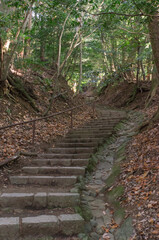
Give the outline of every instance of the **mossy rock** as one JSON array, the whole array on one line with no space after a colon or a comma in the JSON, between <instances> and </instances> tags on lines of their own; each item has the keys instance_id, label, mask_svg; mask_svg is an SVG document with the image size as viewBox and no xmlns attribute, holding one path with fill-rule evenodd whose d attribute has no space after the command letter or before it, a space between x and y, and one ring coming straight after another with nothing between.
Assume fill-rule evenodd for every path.
<instances>
[{"instance_id":1,"label":"mossy rock","mask_svg":"<svg viewBox=\"0 0 159 240\"><path fill-rule=\"evenodd\" d=\"M125 154L124 156L123 154L122 156L116 159L115 162L118 163L119 163L125 160L126 158Z\"/></svg>"},{"instance_id":2,"label":"mossy rock","mask_svg":"<svg viewBox=\"0 0 159 240\"><path fill-rule=\"evenodd\" d=\"M127 142L125 142L117 149L116 154L116 158L118 158L125 154L126 149L125 151L125 149L127 144Z\"/></svg>"},{"instance_id":3,"label":"mossy rock","mask_svg":"<svg viewBox=\"0 0 159 240\"><path fill-rule=\"evenodd\" d=\"M116 230L115 235L115 239L122 240L127 240L131 238L133 236L134 232L133 226L133 222L131 217L130 217L128 218L127 218L121 226L121 227Z\"/></svg>"},{"instance_id":4,"label":"mossy rock","mask_svg":"<svg viewBox=\"0 0 159 240\"><path fill-rule=\"evenodd\" d=\"M122 185L118 185L120 186L115 187L109 192L107 194L108 201L112 202L113 201L114 201L120 197L124 194L124 187Z\"/></svg>"},{"instance_id":5,"label":"mossy rock","mask_svg":"<svg viewBox=\"0 0 159 240\"><path fill-rule=\"evenodd\" d=\"M89 159L89 163L86 169L86 172L90 172L89 173L93 172L93 171L96 166L98 162L98 157L97 159L96 154L92 155L93 156Z\"/></svg>"},{"instance_id":6,"label":"mossy rock","mask_svg":"<svg viewBox=\"0 0 159 240\"><path fill-rule=\"evenodd\" d=\"M121 223L125 217L125 212L124 208L121 207L121 208L115 210L114 215L114 219L115 221L118 225L121 224Z\"/></svg>"},{"instance_id":7,"label":"mossy rock","mask_svg":"<svg viewBox=\"0 0 159 240\"><path fill-rule=\"evenodd\" d=\"M89 220L93 218L93 217L92 213L89 207L90 206L83 205L85 206L77 206L74 208L76 213L80 214L84 219L86 221L91 221Z\"/></svg>"},{"instance_id":8,"label":"mossy rock","mask_svg":"<svg viewBox=\"0 0 159 240\"><path fill-rule=\"evenodd\" d=\"M112 169L112 173L111 174L107 179L105 183L106 183L106 187L111 187L115 182L117 178L120 174L121 169L119 164L115 164Z\"/></svg>"}]
</instances>

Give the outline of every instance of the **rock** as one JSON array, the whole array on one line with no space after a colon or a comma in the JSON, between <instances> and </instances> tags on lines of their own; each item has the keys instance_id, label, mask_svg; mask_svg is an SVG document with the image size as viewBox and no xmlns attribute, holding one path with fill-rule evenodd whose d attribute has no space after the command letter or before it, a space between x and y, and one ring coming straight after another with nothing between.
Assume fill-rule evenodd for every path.
<instances>
[{"instance_id":1,"label":"rock","mask_svg":"<svg viewBox=\"0 0 159 240\"><path fill-rule=\"evenodd\" d=\"M92 229L92 227L91 223L86 223L84 227L85 233L90 233Z\"/></svg>"},{"instance_id":2,"label":"rock","mask_svg":"<svg viewBox=\"0 0 159 240\"><path fill-rule=\"evenodd\" d=\"M117 224L120 225L123 220L125 216L125 210L120 206L116 209L115 210L114 215L114 219Z\"/></svg>"},{"instance_id":3,"label":"rock","mask_svg":"<svg viewBox=\"0 0 159 240\"><path fill-rule=\"evenodd\" d=\"M122 224L120 228L116 230L115 235L115 239L120 240L129 240L132 236L134 231L132 222L132 218L130 217L128 218L127 218L123 224Z\"/></svg>"},{"instance_id":4,"label":"rock","mask_svg":"<svg viewBox=\"0 0 159 240\"><path fill-rule=\"evenodd\" d=\"M100 238L100 234L99 236L96 232L92 232L90 235L91 238L89 239L94 240L99 240Z\"/></svg>"},{"instance_id":5,"label":"rock","mask_svg":"<svg viewBox=\"0 0 159 240\"><path fill-rule=\"evenodd\" d=\"M101 199L95 199L91 204L91 206L95 206L99 208L97 209L105 209L105 202Z\"/></svg>"},{"instance_id":6,"label":"rock","mask_svg":"<svg viewBox=\"0 0 159 240\"><path fill-rule=\"evenodd\" d=\"M99 218L103 215L103 211L98 209L94 210L96 209L93 209L92 212L93 217Z\"/></svg>"},{"instance_id":7,"label":"rock","mask_svg":"<svg viewBox=\"0 0 159 240\"><path fill-rule=\"evenodd\" d=\"M96 227L97 225L97 221L93 219L92 220L91 218L90 223L92 227Z\"/></svg>"},{"instance_id":8,"label":"rock","mask_svg":"<svg viewBox=\"0 0 159 240\"><path fill-rule=\"evenodd\" d=\"M106 159L106 161L112 164L113 164L114 158L112 156L108 156Z\"/></svg>"},{"instance_id":9,"label":"rock","mask_svg":"<svg viewBox=\"0 0 159 240\"><path fill-rule=\"evenodd\" d=\"M105 215L102 216L103 220L105 226L111 224L112 215L109 209L108 208L105 212Z\"/></svg>"},{"instance_id":10,"label":"rock","mask_svg":"<svg viewBox=\"0 0 159 240\"><path fill-rule=\"evenodd\" d=\"M78 188L74 187L76 188L73 188L69 191L72 193L78 193L79 192Z\"/></svg>"},{"instance_id":11,"label":"rock","mask_svg":"<svg viewBox=\"0 0 159 240\"><path fill-rule=\"evenodd\" d=\"M85 235L87 234L80 233L78 236L79 239L84 240L88 240L88 236Z\"/></svg>"},{"instance_id":12,"label":"rock","mask_svg":"<svg viewBox=\"0 0 159 240\"><path fill-rule=\"evenodd\" d=\"M109 191L108 195L108 199L111 203L112 202L118 198L119 197L123 195L124 191L124 187L122 185L118 185L120 186L115 187L110 191Z\"/></svg>"}]
</instances>

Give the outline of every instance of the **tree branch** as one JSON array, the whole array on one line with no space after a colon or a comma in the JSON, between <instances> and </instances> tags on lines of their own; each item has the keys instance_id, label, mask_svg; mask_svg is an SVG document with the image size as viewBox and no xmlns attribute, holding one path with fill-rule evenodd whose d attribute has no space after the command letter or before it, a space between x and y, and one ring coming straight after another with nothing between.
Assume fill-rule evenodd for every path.
<instances>
[{"instance_id":1,"label":"tree branch","mask_svg":"<svg viewBox=\"0 0 159 240\"><path fill-rule=\"evenodd\" d=\"M128 14L113 12L103 12L92 14L94 13L86 12L89 14L94 16L105 15L109 15L109 14L122 16L131 17L135 17L140 16L141 18L141 16L156 17L155 15L140 13L142 14Z\"/></svg>"}]
</instances>

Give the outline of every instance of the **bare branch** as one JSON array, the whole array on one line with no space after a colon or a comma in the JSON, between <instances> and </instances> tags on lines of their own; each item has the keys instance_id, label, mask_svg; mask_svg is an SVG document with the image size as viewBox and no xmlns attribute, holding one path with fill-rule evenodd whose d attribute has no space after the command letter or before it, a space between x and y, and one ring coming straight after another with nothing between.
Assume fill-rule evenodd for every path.
<instances>
[{"instance_id":1,"label":"bare branch","mask_svg":"<svg viewBox=\"0 0 159 240\"><path fill-rule=\"evenodd\" d=\"M117 28L128 32L132 34L141 34L147 36L149 36L149 34L138 32L133 32L129 30L122 27L119 27Z\"/></svg>"},{"instance_id":2,"label":"bare branch","mask_svg":"<svg viewBox=\"0 0 159 240\"><path fill-rule=\"evenodd\" d=\"M137 14L128 14L113 12L103 12L92 14L94 13L86 12L89 14L95 16L105 15L109 15L109 14L122 16L131 17L135 17L140 16L141 18L141 16L156 17L156 15L144 14L145 13Z\"/></svg>"}]
</instances>

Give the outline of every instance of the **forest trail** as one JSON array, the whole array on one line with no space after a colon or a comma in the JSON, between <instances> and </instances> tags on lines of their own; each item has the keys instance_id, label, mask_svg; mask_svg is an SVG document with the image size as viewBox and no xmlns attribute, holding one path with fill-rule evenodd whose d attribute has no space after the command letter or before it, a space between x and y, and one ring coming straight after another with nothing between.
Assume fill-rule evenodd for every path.
<instances>
[{"instance_id":1,"label":"forest trail","mask_svg":"<svg viewBox=\"0 0 159 240\"><path fill-rule=\"evenodd\" d=\"M1 213L0 224L0 239L6 239L10 240L17 239L36 239L40 240L45 239L73 239L77 239L79 238L69 236L75 236L83 231L84 224L84 220L80 215L75 212L75 208L80 207L80 190L79 192L80 181L82 180L89 162L91 155L96 152L97 148L112 135L115 125L122 119L126 117L125 111L106 110L102 111L100 110L100 114L99 118L90 121L84 125L76 129L71 130L61 141L56 143L54 148L46 150L48 151L42 154L39 154L37 158L25 160L25 165L21 169L17 170L16 175L11 175L9 184L1 189L0 198Z\"/></svg>"}]
</instances>

